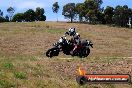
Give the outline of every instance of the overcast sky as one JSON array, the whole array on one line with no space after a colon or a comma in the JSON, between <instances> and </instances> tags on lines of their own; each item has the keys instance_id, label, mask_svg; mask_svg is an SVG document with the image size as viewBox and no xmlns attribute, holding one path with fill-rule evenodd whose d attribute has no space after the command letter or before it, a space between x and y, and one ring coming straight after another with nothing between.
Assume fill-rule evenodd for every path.
<instances>
[{"instance_id":1,"label":"overcast sky","mask_svg":"<svg viewBox=\"0 0 132 88\"><path fill-rule=\"evenodd\" d=\"M15 8L16 13L21 12L23 12L27 10L28 9L34 9L34 11L36 7L43 7L45 10L45 14L47 18L47 21L56 21L56 14L53 14L52 9L52 4L56 1L57 1L60 6L59 12L58 14L58 18L60 21L64 21L65 20L63 15L62 14L62 10L63 6L67 3L73 2L76 3L80 3L85 1L86 0L0 0L0 8L3 12L4 11L5 14L4 15L8 14L6 13L6 9L11 6L14 8ZM103 2L102 7L111 6L116 7L114 6L121 5L128 5L130 9L131 7L132 9L132 0L103 0Z\"/></svg>"}]
</instances>

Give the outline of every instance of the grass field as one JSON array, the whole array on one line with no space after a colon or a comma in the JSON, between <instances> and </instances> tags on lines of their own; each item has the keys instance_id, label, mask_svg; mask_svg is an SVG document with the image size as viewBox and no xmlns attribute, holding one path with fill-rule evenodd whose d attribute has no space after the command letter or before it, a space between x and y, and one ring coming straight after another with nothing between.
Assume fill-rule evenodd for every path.
<instances>
[{"instance_id":1,"label":"grass field","mask_svg":"<svg viewBox=\"0 0 132 88\"><path fill-rule=\"evenodd\" d=\"M132 88L132 84L95 84L80 86L76 83L76 77L78 73L77 70L79 66L87 67L87 73L108 74L114 74L118 73L125 74L130 74L132 77L132 30L124 28L117 28L108 26L100 25L93 25L73 23L53 22L33 22L29 23L0 23L0 88ZM59 37L63 35L69 27L76 27L82 38L92 40L94 45L89 56L86 58L80 59L80 58L63 55L62 53L57 57L52 58L48 58L45 56L45 52L52 47L52 43L58 41Z\"/></svg>"}]
</instances>

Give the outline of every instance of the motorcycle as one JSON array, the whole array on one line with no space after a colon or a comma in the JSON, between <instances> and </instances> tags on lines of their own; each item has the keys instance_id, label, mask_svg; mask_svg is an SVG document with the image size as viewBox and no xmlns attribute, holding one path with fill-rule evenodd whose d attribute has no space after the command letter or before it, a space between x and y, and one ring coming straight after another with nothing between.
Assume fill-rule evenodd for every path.
<instances>
[{"instance_id":1,"label":"motorcycle","mask_svg":"<svg viewBox=\"0 0 132 88\"><path fill-rule=\"evenodd\" d=\"M66 39L66 37L60 37L59 41L53 44L53 48L49 49L46 53L46 56L52 58L50 57L57 56L58 56L61 51L65 54L68 55L74 56L78 56L82 58L83 57L87 57L90 53L90 47L94 48L93 47L93 43L91 41L85 40L81 41L81 43L72 55L70 52L72 49L73 51L74 45L74 43L73 43L69 40Z\"/></svg>"}]
</instances>

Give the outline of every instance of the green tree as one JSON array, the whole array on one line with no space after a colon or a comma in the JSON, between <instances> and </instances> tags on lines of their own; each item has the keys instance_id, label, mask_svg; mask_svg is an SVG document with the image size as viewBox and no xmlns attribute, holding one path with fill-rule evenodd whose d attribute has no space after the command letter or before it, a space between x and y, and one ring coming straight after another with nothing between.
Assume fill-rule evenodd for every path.
<instances>
[{"instance_id":1,"label":"green tree","mask_svg":"<svg viewBox=\"0 0 132 88\"><path fill-rule=\"evenodd\" d=\"M52 7L53 12L57 14L59 10L59 7L58 2L55 2ZM57 23L58 21L58 15L57 17Z\"/></svg>"},{"instance_id":2,"label":"green tree","mask_svg":"<svg viewBox=\"0 0 132 88\"><path fill-rule=\"evenodd\" d=\"M86 19L90 22L89 23L95 24L97 19L96 15L94 10L89 10L86 15Z\"/></svg>"},{"instance_id":3,"label":"green tree","mask_svg":"<svg viewBox=\"0 0 132 88\"><path fill-rule=\"evenodd\" d=\"M3 17L0 16L0 22L8 22L8 20L7 20Z\"/></svg>"},{"instance_id":4,"label":"green tree","mask_svg":"<svg viewBox=\"0 0 132 88\"><path fill-rule=\"evenodd\" d=\"M36 20L39 21L45 21L46 20L46 16L44 15L45 11L43 8L37 7L35 12L36 16Z\"/></svg>"},{"instance_id":5,"label":"green tree","mask_svg":"<svg viewBox=\"0 0 132 88\"><path fill-rule=\"evenodd\" d=\"M5 19L4 18L0 16L0 22L4 22Z\"/></svg>"},{"instance_id":6,"label":"green tree","mask_svg":"<svg viewBox=\"0 0 132 88\"><path fill-rule=\"evenodd\" d=\"M101 7L102 2L103 4L102 0L85 0L84 4L85 6L86 17L85 18L91 23L96 23L96 20L97 22L102 14L100 14L102 10Z\"/></svg>"},{"instance_id":7,"label":"green tree","mask_svg":"<svg viewBox=\"0 0 132 88\"><path fill-rule=\"evenodd\" d=\"M66 16L64 17L70 19L72 24L73 20L76 16L76 14L75 3L69 3L63 6L63 10L62 15Z\"/></svg>"},{"instance_id":8,"label":"green tree","mask_svg":"<svg viewBox=\"0 0 132 88\"><path fill-rule=\"evenodd\" d=\"M86 13L85 12L85 8L84 3L77 3L76 6L76 11L79 17L79 21L82 22L82 18L85 17Z\"/></svg>"},{"instance_id":9,"label":"green tree","mask_svg":"<svg viewBox=\"0 0 132 88\"><path fill-rule=\"evenodd\" d=\"M106 22L104 16L105 16L103 12L99 11L98 11L96 15L97 19L97 22L101 24L106 24Z\"/></svg>"},{"instance_id":10,"label":"green tree","mask_svg":"<svg viewBox=\"0 0 132 88\"><path fill-rule=\"evenodd\" d=\"M127 5L121 6L119 5L115 7L114 13L115 13L113 17L114 24L121 27L126 27L130 16L131 16L130 11L131 13L130 8L129 9Z\"/></svg>"},{"instance_id":11,"label":"green tree","mask_svg":"<svg viewBox=\"0 0 132 88\"><path fill-rule=\"evenodd\" d=\"M14 15L12 21L14 22L19 21L17 22L22 22L24 19L24 14L22 13L18 13Z\"/></svg>"},{"instance_id":12,"label":"green tree","mask_svg":"<svg viewBox=\"0 0 132 88\"><path fill-rule=\"evenodd\" d=\"M130 7L129 9L127 5L124 5L123 7L123 11L122 24L121 26L126 27L127 27L127 24L129 20L129 17L132 16L132 14L130 14L131 10L130 12Z\"/></svg>"},{"instance_id":13,"label":"green tree","mask_svg":"<svg viewBox=\"0 0 132 88\"><path fill-rule=\"evenodd\" d=\"M30 9L28 10L24 13L24 17L25 21L30 22L35 21L36 17L36 15L34 11L35 10Z\"/></svg>"},{"instance_id":14,"label":"green tree","mask_svg":"<svg viewBox=\"0 0 132 88\"><path fill-rule=\"evenodd\" d=\"M113 22L112 23L112 18L114 14L114 8L109 6L108 5L104 11L104 15L106 15L104 17L107 24L112 24Z\"/></svg>"},{"instance_id":15,"label":"green tree","mask_svg":"<svg viewBox=\"0 0 132 88\"><path fill-rule=\"evenodd\" d=\"M115 7L115 9L114 13L115 13L112 18L113 21L115 25L120 26L121 24L120 25L121 21L120 16L121 18L120 13L120 9L121 11L122 7L118 5L118 6Z\"/></svg>"},{"instance_id":16,"label":"green tree","mask_svg":"<svg viewBox=\"0 0 132 88\"><path fill-rule=\"evenodd\" d=\"M14 13L15 11L13 7L9 7L7 10L7 11L9 14L9 20L11 21Z\"/></svg>"}]
</instances>

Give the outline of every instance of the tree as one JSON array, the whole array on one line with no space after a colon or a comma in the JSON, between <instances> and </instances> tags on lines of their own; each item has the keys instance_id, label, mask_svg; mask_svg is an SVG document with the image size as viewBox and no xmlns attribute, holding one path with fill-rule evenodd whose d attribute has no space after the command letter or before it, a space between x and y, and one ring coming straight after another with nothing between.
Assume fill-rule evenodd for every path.
<instances>
[{"instance_id":1,"label":"tree","mask_svg":"<svg viewBox=\"0 0 132 88\"><path fill-rule=\"evenodd\" d=\"M102 10L101 6L103 2L102 0L94 0L97 4L97 8L100 10Z\"/></svg>"},{"instance_id":2,"label":"tree","mask_svg":"<svg viewBox=\"0 0 132 88\"><path fill-rule=\"evenodd\" d=\"M114 14L114 8L109 6L108 5L104 11L104 18L107 24L112 24L113 22L112 23L112 18Z\"/></svg>"},{"instance_id":3,"label":"tree","mask_svg":"<svg viewBox=\"0 0 132 88\"><path fill-rule=\"evenodd\" d=\"M125 27L126 27L130 16L131 16L130 11L131 13L130 8L129 9L127 5L121 6L119 5L115 7L114 13L115 13L113 17L114 24L118 26Z\"/></svg>"},{"instance_id":4,"label":"tree","mask_svg":"<svg viewBox=\"0 0 132 88\"><path fill-rule=\"evenodd\" d=\"M3 17L0 16L0 22L8 22L8 20L7 20Z\"/></svg>"},{"instance_id":5,"label":"tree","mask_svg":"<svg viewBox=\"0 0 132 88\"><path fill-rule=\"evenodd\" d=\"M15 11L13 7L9 7L7 10L7 11L9 14L9 20L11 21L14 13Z\"/></svg>"},{"instance_id":6,"label":"tree","mask_svg":"<svg viewBox=\"0 0 132 88\"><path fill-rule=\"evenodd\" d=\"M120 16L121 18L120 14L120 10L121 12L122 7L118 5L118 6L115 7L114 13L115 13L112 18L113 21L115 25L120 26L121 25L121 21Z\"/></svg>"},{"instance_id":7,"label":"tree","mask_svg":"<svg viewBox=\"0 0 132 88\"><path fill-rule=\"evenodd\" d=\"M94 10L89 10L86 15L86 19L90 22L89 23L95 24L97 19L96 15Z\"/></svg>"},{"instance_id":8,"label":"tree","mask_svg":"<svg viewBox=\"0 0 132 88\"><path fill-rule=\"evenodd\" d=\"M16 22L22 22L24 19L24 14L22 13L18 13L14 15L12 21L14 22L18 21Z\"/></svg>"},{"instance_id":9,"label":"tree","mask_svg":"<svg viewBox=\"0 0 132 88\"><path fill-rule=\"evenodd\" d=\"M76 11L79 16L79 21L81 22L83 17L85 17L86 13L85 12L85 8L84 3L77 3L76 6Z\"/></svg>"},{"instance_id":10,"label":"tree","mask_svg":"<svg viewBox=\"0 0 132 88\"><path fill-rule=\"evenodd\" d=\"M59 7L58 2L55 2L52 7L53 12L57 14L59 10ZM57 17L57 23L58 21L58 15Z\"/></svg>"},{"instance_id":11,"label":"tree","mask_svg":"<svg viewBox=\"0 0 132 88\"><path fill-rule=\"evenodd\" d=\"M30 22L35 21L36 17L34 10L30 9L28 10L24 13L24 17L25 21Z\"/></svg>"},{"instance_id":12,"label":"tree","mask_svg":"<svg viewBox=\"0 0 132 88\"><path fill-rule=\"evenodd\" d=\"M0 16L0 22L4 22L6 20L4 18Z\"/></svg>"},{"instance_id":13,"label":"tree","mask_svg":"<svg viewBox=\"0 0 132 88\"><path fill-rule=\"evenodd\" d=\"M44 14L45 12L43 8L37 7L35 12L36 16L36 20L39 21L45 21L46 20L46 16Z\"/></svg>"},{"instance_id":14,"label":"tree","mask_svg":"<svg viewBox=\"0 0 132 88\"><path fill-rule=\"evenodd\" d=\"M130 12L130 7L129 9L127 5L124 5L123 8L123 13L122 17L123 15L122 20L122 25L123 27L127 27L127 24L129 20L129 17L132 16L132 14L130 14L131 10Z\"/></svg>"},{"instance_id":15,"label":"tree","mask_svg":"<svg viewBox=\"0 0 132 88\"><path fill-rule=\"evenodd\" d=\"M106 24L106 22L104 16L105 16L103 12L99 11L98 11L96 15L98 23L105 24Z\"/></svg>"},{"instance_id":16,"label":"tree","mask_svg":"<svg viewBox=\"0 0 132 88\"><path fill-rule=\"evenodd\" d=\"M5 18L4 18L2 10L0 10L0 22L7 22L9 21Z\"/></svg>"},{"instance_id":17,"label":"tree","mask_svg":"<svg viewBox=\"0 0 132 88\"><path fill-rule=\"evenodd\" d=\"M3 14L3 13L0 9L0 15L2 18Z\"/></svg>"},{"instance_id":18,"label":"tree","mask_svg":"<svg viewBox=\"0 0 132 88\"><path fill-rule=\"evenodd\" d=\"M9 18L7 14L5 17L5 18L7 22L9 22Z\"/></svg>"},{"instance_id":19,"label":"tree","mask_svg":"<svg viewBox=\"0 0 132 88\"><path fill-rule=\"evenodd\" d=\"M66 16L64 17L70 19L72 24L74 17L75 19L76 14L75 5L75 3L69 3L65 5L64 4L62 15Z\"/></svg>"},{"instance_id":20,"label":"tree","mask_svg":"<svg viewBox=\"0 0 132 88\"><path fill-rule=\"evenodd\" d=\"M46 16L44 14L45 12L43 8L37 7L36 10L37 11L35 11L31 9L30 9L23 13L18 13L14 15L12 21L17 22L15 21L19 22L26 21L26 22L39 21L45 21L46 20Z\"/></svg>"},{"instance_id":21,"label":"tree","mask_svg":"<svg viewBox=\"0 0 132 88\"><path fill-rule=\"evenodd\" d=\"M98 17L102 15L100 14L102 10L100 6L101 6L102 2L103 4L102 0L85 0L84 4L85 6L86 17L85 18L91 23L96 23L97 20L98 22L100 17Z\"/></svg>"}]
</instances>

